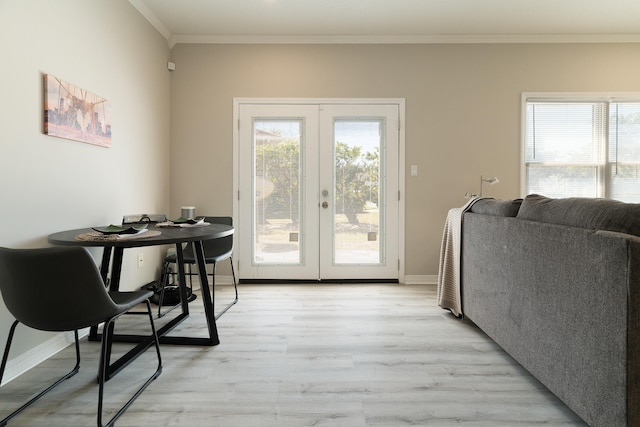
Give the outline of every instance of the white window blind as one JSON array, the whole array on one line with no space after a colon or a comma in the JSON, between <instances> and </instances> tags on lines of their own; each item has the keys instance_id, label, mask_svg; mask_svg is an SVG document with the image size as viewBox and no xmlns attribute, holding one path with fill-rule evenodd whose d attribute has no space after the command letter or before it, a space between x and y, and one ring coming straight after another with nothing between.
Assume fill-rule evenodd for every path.
<instances>
[{"instance_id":1,"label":"white window blind","mask_svg":"<svg viewBox=\"0 0 640 427\"><path fill-rule=\"evenodd\" d=\"M527 184L530 193L539 193L554 197L598 197L602 195L599 183L604 168L604 160L606 109L604 104L595 102L527 102L525 155Z\"/></svg>"},{"instance_id":2,"label":"white window blind","mask_svg":"<svg viewBox=\"0 0 640 427\"><path fill-rule=\"evenodd\" d=\"M525 100L524 167L525 190L527 194L536 193L552 197L608 197L626 201L640 201L640 102L613 102L600 99L575 101L560 99Z\"/></svg>"},{"instance_id":3,"label":"white window blind","mask_svg":"<svg viewBox=\"0 0 640 427\"><path fill-rule=\"evenodd\" d=\"M640 103L611 103L610 108L608 161L610 165L608 177L611 198L632 202L640 202Z\"/></svg>"}]
</instances>

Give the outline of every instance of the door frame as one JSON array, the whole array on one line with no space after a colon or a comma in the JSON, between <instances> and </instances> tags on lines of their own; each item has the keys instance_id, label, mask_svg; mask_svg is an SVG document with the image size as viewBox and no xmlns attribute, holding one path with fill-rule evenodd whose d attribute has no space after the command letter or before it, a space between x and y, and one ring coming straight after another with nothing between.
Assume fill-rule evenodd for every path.
<instances>
[{"instance_id":1,"label":"door frame","mask_svg":"<svg viewBox=\"0 0 640 427\"><path fill-rule=\"evenodd\" d=\"M405 98L255 98L233 97L233 119L232 123L233 131L233 210L234 225L238 223L239 217L239 175L240 171L239 164L239 110L241 104L270 104L274 105L281 104L297 105L320 104L382 104L397 105L399 115L398 166L398 189L399 193L398 218L398 281L403 284L405 280L405 124ZM236 256L236 268L240 275L241 267ZM242 230L237 228L234 233L239 236ZM239 241L238 237L233 240Z\"/></svg>"}]
</instances>

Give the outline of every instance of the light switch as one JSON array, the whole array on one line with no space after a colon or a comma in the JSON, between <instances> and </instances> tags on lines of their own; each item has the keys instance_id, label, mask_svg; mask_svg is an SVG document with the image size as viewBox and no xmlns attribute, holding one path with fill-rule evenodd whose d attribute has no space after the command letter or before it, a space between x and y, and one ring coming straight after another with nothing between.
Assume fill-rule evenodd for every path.
<instances>
[{"instance_id":1,"label":"light switch","mask_svg":"<svg viewBox=\"0 0 640 427\"><path fill-rule=\"evenodd\" d=\"M418 165L411 165L411 176L418 176Z\"/></svg>"}]
</instances>

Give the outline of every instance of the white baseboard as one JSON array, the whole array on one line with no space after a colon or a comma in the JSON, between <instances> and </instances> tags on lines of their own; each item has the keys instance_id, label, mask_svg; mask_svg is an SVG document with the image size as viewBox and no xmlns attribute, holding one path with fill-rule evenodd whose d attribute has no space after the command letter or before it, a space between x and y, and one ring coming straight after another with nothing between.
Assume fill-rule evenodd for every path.
<instances>
[{"instance_id":1,"label":"white baseboard","mask_svg":"<svg viewBox=\"0 0 640 427\"><path fill-rule=\"evenodd\" d=\"M404 284L414 285L415 284L437 284L437 275L405 275Z\"/></svg>"},{"instance_id":2,"label":"white baseboard","mask_svg":"<svg viewBox=\"0 0 640 427\"><path fill-rule=\"evenodd\" d=\"M64 349L74 343L74 336L73 332L58 333L59 334L18 356L13 359L8 360L5 370L4 377L2 381L2 385L6 384ZM88 329L79 331L79 336L81 337L88 334ZM23 325L19 325L18 328L24 327Z\"/></svg>"},{"instance_id":3,"label":"white baseboard","mask_svg":"<svg viewBox=\"0 0 640 427\"><path fill-rule=\"evenodd\" d=\"M437 275L405 275L403 283L412 285L417 284L437 284ZM232 276L226 276L216 275L216 285L233 285ZM197 276L193 278L193 283L195 288L199 290L199 280Z\"/></svg>"},{"instance_id":4,"label":"white baseboard","mask_svg":"<svg viewBox=\"0 0 640 427\"><path fill-rule=\"evenodd\" d=\"M403 283L411 285L418 284L437 284L437 275L405 275ZM232 276L216 275L216 285L233 285ZM199 290L199 279L197 276L193 276L192 281L193 279L194 288Z\"/></svg>"}]
</instances>

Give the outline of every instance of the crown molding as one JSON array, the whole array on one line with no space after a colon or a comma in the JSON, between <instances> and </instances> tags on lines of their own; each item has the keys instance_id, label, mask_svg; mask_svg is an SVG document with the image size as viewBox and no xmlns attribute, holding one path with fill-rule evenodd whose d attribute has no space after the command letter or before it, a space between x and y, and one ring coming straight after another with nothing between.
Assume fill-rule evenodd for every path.
<instances>
[{"instance_id":1,"label":"crown molding","mask_svg":"<svg viewBox=\"0 0 640 427\"><path fill-rule=\"evenodd\" d=\"M270 35L195 35L180 34L170 36L168 40L170 47L180 43L199 44L470 44L527 43L640 43L640 34L575 34L527 35L421 35L412 36L398 35L356 35L340 36L312 35L308 36Z\"/></svg>"},{"instance_id":2,"label":"crown molding","mask_svg":"<svg viewBox=\"0 0 640 427\"><path fill-rule=\"evenodd\" d=\"M143 0L128 0L131 5L138 10L139 13L168 41L171 39L172 35L170 30L164 24L147 6ZM169 47L172 47L171 43Z\"/></svg>"},{"instance_id":3,"label":"crown molding","mask_svg":"<svg viewBox=\"0 0 640 427\"><path fill-rule=\"evenodd\" d=\"M169 48L181 43L188 44L480 44L521 43L640 43L640 34L489 34L429 35L209 35L173 34L165 24L149 9L144 0L127 0L167 41Z\"/></svg>"}]
</instances>

